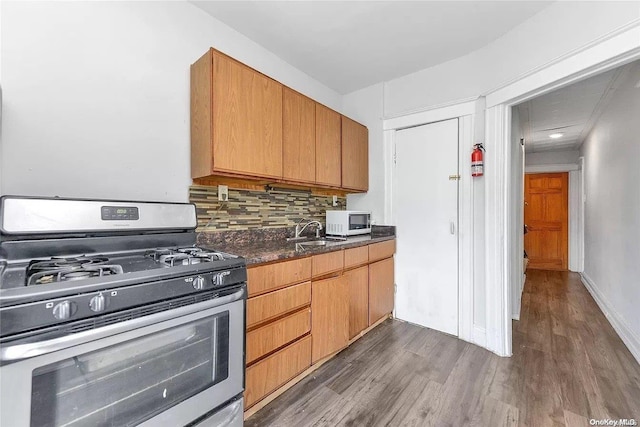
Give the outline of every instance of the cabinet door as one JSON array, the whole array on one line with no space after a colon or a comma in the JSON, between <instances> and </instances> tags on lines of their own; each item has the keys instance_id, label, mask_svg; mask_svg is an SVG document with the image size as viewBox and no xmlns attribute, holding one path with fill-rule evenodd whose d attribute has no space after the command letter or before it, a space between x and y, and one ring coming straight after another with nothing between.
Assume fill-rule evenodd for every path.
<instances>
[{"instance_id":1,"label":"cabinet door","mask_svg":"<svg viewBox=\"0 0 640 427\"><path fill-rule=\"evenodd\" d=\"M369 325L371 325L393 311L394 305L394 258L388 258L387 259L373 263L369 265Z\"/></svg>"},{"instance_id":2,"label":"cabinet door","mask_svg":"<svg viewBox=\"0 0 640 427\"><path fill-rule=\"evenodd\" d=\"M268 177L282 177L282 85L275 81L223 55L215 53L213 59L213 162L214 170L229 173Z\"/></svg>"},{"instance_id":3,"label":"cabinet door","mask_svg":"<svg viewBox=\"0 0 640 427\"><path fill-rule=\"evenodd\" d=\"M342 161L341 148L341 118L340 114L320 104L316 104L316 127L315 131L316 141L316 156L315 160L316 176L316 183L326 185L341 187L341 165Z\"/></svg>"},{"instance_id":4,"label":"cabinet door","mask_svg":"<svg viewBox=\"0 0 640 427\"><path fill-rule=\"evenodd\" d=\"M347 272L344 275L349 292L349 338L352 338L368 327L368 312L369 298L368 291L369 269L367 265Z\"/></svg>"},{"instance_id":5,"label":"cabinet door","mask_svg":"<svg viewBox=\"0 0 640 427\"><path fill-rule=\"evenodd\" d=\"M349 294L343 275L338 277L312 282L312 363L313 363L347 346L349 339Z\"/></svg>"},{"instance_id":6,"label":"cabinet door","mask_svg":"<svg viewBox=\"0 0 640 427\"><path fill-rule=\"evenodd\" d=\"M363 191L368 191L368 131L366 127L346 117L342 116L342 188Z\"/></svg>"},{"instance_id":7,"label":"cabinet door","mask_svg":"<svg viewBox=\"0 0 640 427\"><path fill-rule=\"evenodd\" d=\"M283 90L283 178L295 181L313 183L315 179L316 160L315 155L315 134L316 126L315 105L314 101L286 87Z\"/></svg>"}]
</instances>

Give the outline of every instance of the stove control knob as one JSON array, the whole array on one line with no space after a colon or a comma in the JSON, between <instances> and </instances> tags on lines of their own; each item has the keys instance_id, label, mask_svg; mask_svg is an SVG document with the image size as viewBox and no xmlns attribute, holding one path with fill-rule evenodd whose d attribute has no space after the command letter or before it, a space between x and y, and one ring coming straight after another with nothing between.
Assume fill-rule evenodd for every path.
<instances>
[{"instance_id":1,"label":"stove control knob","mask_svg":"<svg viewBox=\"0 0 640 427\"><path fill-rule=\"evenodd\" d=\"M225 272L220 272L215 274L213 277L213 284L216 286L223 286L225 283L225 277L230 275L230 271L223 271Z\"/></svg>"},{"instance_id":2,"label":"stove control knob","mask_svg":"<svg viewBox=\"0 0 640 427\"><path fill-rule=\"evenodd\" d=\"M106 299L102 293L99 293L99 294L90 299L89 306L92 312L101 312L105 310L106 306Z\"/></svg>"},{"instance_id":3,"label":"stove control knob","mask_svg":"<svg viewBox=\"0 0 640 427\"><path fill-rule=\"evenodd\" d=\"M66 320L70 318L72 314L72 309L73 307L71 301L62 301L54 306L53 311L53 316L58 320Z\"/></svg>"},{"instance_id":4,"label":"stove control knob","mask_svg":"<svg viewBox=\"0 0 640 427\"><path fill-rule=\"evenodd\" d=\"M205 279L201 276L196 276L198 277L195 277L192 283L194 289L198 290L202 290L204 287L205 283Z\"/></svg>"}]
</instances>

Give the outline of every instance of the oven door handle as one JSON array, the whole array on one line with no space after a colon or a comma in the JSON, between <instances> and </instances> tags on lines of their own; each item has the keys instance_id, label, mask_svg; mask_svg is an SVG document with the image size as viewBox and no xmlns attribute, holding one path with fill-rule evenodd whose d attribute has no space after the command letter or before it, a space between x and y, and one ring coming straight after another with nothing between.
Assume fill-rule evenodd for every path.
<instances>
[{"instance_id":1,"label":"oven door handle","mask_svg":"<svg viewBox=\"0 0 640 427\"><path fill-rule=\"evenodd\" d=\"M246 288L244 287L232 294L206 301L157 313L142 317L82 332L48 340L13 345L0 347L0 365L11 363L21 360L51 353L97 340L137 329L180 317L196 314L240 300L245 296ZM197 318L205 318L208 314L201 313Z\"/></svg>"}]
</instances>

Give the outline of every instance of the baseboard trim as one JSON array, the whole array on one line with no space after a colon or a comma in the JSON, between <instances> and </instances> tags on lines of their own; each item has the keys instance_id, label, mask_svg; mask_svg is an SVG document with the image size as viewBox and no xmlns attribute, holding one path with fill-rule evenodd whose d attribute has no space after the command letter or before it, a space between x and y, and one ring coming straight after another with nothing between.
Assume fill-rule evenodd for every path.
<instances>
[{"instance_id":1,"label":"baseboard trim","mask_svg":"<svg viewBox=\"0 0 640 427\"><path fill-rule=\"evenodd\" d=\"M582 282L596 302L614 329L637 361L640 363L640 338L632 331L624 320L620 316L613 306L609 302L600 292L594 282L585 272L580 273Z\"/></svg>"},{"instance_id":2,"label":"baseboard trim","mask_svg":"<svg viewBox=\"0 0 640 427\"><path fill-rule=\"evenodd\" d=\"M486 348L486 328L481 327L474 325L473 330L473 343L484 348Z\"/></svg>"}]
</instances>

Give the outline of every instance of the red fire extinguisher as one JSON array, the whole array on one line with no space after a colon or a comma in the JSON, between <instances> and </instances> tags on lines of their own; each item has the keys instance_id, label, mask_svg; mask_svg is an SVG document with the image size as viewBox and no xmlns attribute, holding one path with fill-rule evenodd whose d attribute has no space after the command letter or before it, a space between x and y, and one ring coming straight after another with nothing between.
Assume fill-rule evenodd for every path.
<instances>
[{"instance_id":1,"label":"red fire extinguisher","mask_svg":"<svg viewBox=\"0 0 640 427\"><path fill-rule=\"evenodd\" d=\"M483 158L483 154L484 148L482 143L474 144L474 149L471 156L471 166L472 176L475 177L483 176L484 169Z\"/></svg>"}]
</instances>

